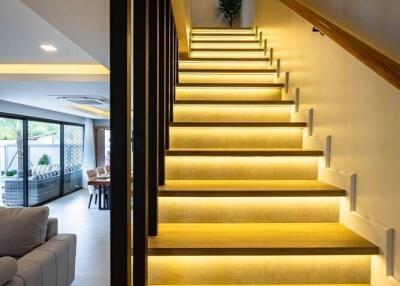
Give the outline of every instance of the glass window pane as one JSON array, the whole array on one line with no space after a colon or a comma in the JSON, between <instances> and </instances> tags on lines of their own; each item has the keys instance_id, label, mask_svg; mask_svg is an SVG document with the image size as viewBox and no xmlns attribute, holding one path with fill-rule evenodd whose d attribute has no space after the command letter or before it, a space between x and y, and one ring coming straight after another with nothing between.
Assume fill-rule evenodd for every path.
<instances>
[{"instance_id":1,"label":"glass window pane","mask_svg":"<svg viewBox=\"0 0 400 286\"><path fill-rule=\"evenodd\" d=\"M28 121L28 127L29 155L28 160L29 168L28 197L28 202L29 206L35 205L47 201L60 195L60 125L58 124L35 121Z\"/></svg>"},{"instance_id":2,"label":"glass window pane","mask_svg":"<svg viewBox=\"0 0 400 286\"><path fill-rule=\"evenodd\" d=\"M64 128L64 194L68 194L82 188L82 172L83 152L84 128L80 126L75 126L65 125Z\"/></svg>"},{"instance_id":3,"label":"glass window pane","mask_svg":"<svg viewBox=\"0 0 400 286\"><path fill-rule=\"evenodd\" d=\"M23 138L23 120L4 118L0 117L0 206L23 206Z\"/></svg>"}]
</instances>

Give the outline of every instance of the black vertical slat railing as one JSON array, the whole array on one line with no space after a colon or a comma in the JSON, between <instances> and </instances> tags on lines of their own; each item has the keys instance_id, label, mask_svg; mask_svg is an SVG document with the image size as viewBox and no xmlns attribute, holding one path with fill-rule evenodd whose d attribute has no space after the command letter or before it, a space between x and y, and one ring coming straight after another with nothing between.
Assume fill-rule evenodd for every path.
<instances>
[{"instance_id":1,"label":"black vertical slat railing","mask_svg":"<svg viewBox=\"0 0 400 286\"><path fill-rule=\"evenodd\" d=\"M178 37L172 9L171 0L159 0L154 3L150 0L149 15L149 112L149 165L148 172L149 186L148 207L149 215L148 219L149 231L149 236L156 236L158 229L158 186L164 185L166 180L165 157L166 152L170 147L170 140L169 125L173 120L173 106L176 96L176 88L178 80L179 53L178 46Z\"/></svg>"}]
</instances>

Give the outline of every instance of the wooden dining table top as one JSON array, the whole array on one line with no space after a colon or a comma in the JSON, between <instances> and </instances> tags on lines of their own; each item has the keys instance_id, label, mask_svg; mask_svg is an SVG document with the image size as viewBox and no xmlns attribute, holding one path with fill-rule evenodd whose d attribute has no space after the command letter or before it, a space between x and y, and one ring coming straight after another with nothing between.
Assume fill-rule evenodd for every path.
<instances>
[{"instance_id":1,"label":"wooden dining table top","mask_svg":"<svg viewBox=\"0 0 400 286\"><path fill-rule=\"evenodd\" d=\"M96 177L98 178L92 178L88 181L88 185L97 186L109 186L111 183L110 177L106 178Z\"/></svg>"}]
</instances>

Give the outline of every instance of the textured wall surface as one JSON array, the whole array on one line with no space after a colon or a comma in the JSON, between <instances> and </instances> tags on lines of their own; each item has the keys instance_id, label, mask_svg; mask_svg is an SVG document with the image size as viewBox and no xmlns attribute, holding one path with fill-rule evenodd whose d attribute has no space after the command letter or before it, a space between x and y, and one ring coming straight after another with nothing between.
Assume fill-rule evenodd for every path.
<instances>
[{"instance_id":1,"label":"textured wall surface","mask_svg":"<svg viewBox=\"0 0 400 286\"><path fill-rule=\"evenodd\" d=\"M274 0L255 0L255 16L257 25L266 34L269 44L274 47L276 58L281 58L283 71L290 71L290 97L298 86L301 90L301 109L314 108L314 135L322 137L332 134L332 167L347 173L358 173L356 202L359 213L380 223L400 231L400 205L399 201L400 193L399 173L400 165L400 91L387 82L327 37L313 32L311 25L278 1ZM371 38L371 42L375 41L395 55L400 43L397 36L400 30L391 15L393 11L388 6L377 9L378 1L313 1L309 0L307 5L315 5L334 14L331 18L340 18L359 33ZM378 265L373 265L373 285L386 285L383 281L385 274L375 272L383 268ZM400 279L400 239L396 237L395 276ZM357 16L349 11L350 3L357 3L366 11ZM385 35L372 39L375 32L383 27L387 27ZM375 11L382 11L383 8L389 16L370 16ZM396 1L379 1L380 6L384 2L394 5Z\"/></svg>"}]
</instances>

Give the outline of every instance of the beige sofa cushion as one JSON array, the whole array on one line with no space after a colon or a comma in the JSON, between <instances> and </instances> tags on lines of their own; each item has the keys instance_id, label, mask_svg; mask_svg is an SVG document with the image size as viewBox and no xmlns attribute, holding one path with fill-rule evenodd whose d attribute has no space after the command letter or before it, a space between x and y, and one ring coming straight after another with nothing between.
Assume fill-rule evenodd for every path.
<instances>
[{"instance_id":1,"label":"beige sofa cushion","mask_svg":"<svg viewBox=\"0 0 400 286\"><path fill-rule=\"evenodd\" d=\"M10 257L4 257L0 258L0 285L3 285L9 281L16 275L17 271L17 261L14 259Z\"/></svg>"},{"instance_id":2,"label":"beige sofa cushion","mask_svg":"<svg viewBox=\"0 0 400 286\"><path fill-rule=\"evenodd\" d=\"M47 227L49 211L48 207L22 208L6 208L0 207L0 256L8 256L19 257L23 256L31 251L36 247L44 243L46 238Z\"/></svg>"}]
</instances>

